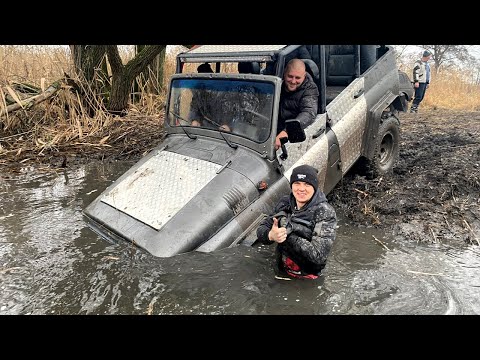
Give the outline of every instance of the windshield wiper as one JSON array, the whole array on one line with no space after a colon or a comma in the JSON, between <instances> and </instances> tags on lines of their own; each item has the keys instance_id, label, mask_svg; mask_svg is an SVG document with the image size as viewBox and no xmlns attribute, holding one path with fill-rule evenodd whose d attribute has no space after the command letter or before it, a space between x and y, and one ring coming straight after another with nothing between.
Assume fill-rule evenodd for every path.
<instances>
[{"instance_id":1,"label":"windshield wiper","mask_svg":"<svg viewBox=\"0 0 480 360\"><path fill-rule=\"evenodd\" d=\"M231 143L224 135L223 132L223 130L220 130L220 133L223 138L226 142L231 148L236 149L238 148L238 145L236 144Z\"/></svg>"},{"instance_id":2,"label":"windshield wiper","mask_svg":"<svg viewBox=\"0 0 480 360\"><path fill-rule=\"evenodd\" d=\"M193 135L187 132L183 125L179 122L178 123L187 136L191 139L195 139L198 137L195 135ZM188 121L179 115L175 113L171 110L169 110L169 114L170 113L181 120L187 122L188 124Z\"/></svg>"},{"instance_id":3,"label":"windshield wiper","mask_svg":"<svg viewBox=\"0 0 480 360\"><path fill-rule=\"evenodd\" d=\"M238 148L238 145L232 143L224 136L223 131L221 128L222 125L208 118L207 116L203 115L204 119L211 123L212 124L218 127L218 129L222 137L231 148L236 149Z\"/></svg>"}]
</instances>

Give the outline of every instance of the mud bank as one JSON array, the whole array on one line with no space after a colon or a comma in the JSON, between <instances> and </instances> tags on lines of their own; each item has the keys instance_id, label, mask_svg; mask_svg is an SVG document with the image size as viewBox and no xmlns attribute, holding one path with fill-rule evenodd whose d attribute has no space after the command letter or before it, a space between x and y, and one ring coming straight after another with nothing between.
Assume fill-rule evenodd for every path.
<instances>
[{"instance_id":1,"label":"mud bank","mask_svg":"<svg viewBox=\"0 0 480 360\"><path fill-rule=\"evenodd\" d=\"M341 208L354 223L360 226L370 226L381 227L394 232L397 238L418 242L443 243L469 243L479 245L480 238L480 112L467 112L436 110L432 110L414 114L400 114L401 128L400 156L391 176L370 180L350 172L328 197L333 206Z\"/></svg>"}]
</instances>

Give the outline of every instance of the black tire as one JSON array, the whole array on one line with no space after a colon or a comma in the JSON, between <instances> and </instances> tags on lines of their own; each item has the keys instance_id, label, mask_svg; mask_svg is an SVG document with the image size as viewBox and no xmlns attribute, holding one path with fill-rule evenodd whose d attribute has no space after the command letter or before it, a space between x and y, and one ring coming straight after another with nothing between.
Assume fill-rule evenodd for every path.
<instances>
[{"instance_id":1,"label":"black tire","mask_svg":"<svg viewBox=\"0 0 480 360\"><path fill-rule=\"evenodd\" d=\"M398 120L395 116L391 116L385 119L382 119L378 130L378 134L374 141L375 141L373 156L371 159L365 159L365 173L368 179L371 179L388 174L393 170L393 167L399 156L400 130L400 125Z\"/></svg>"}]
</instances>

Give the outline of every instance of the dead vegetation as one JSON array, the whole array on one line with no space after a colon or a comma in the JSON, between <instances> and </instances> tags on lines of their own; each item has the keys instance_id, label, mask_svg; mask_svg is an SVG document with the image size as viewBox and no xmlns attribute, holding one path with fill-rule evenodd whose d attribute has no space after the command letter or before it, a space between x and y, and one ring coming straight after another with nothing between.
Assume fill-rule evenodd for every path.
<instances>
[{"instance_id":1,"label":"dead vegetation","mask_svg":"<svg viewBox=\"0 0 480 360\"><path fill-rule=\"evenodd\" d=\"M140 102L131 105L128 117L121 117L110 114L106 111L96 111L94 117L90 116L82 101L66 82L62 81L53 96L45 97L40 105L27 108L25 106L32 97L22 100L18 86L8 86L17 107L14 112L5 112L0 129L0 165L6 165L10 168L37 163L63 167L68 162L92 159L119 158L126 159L144 152L154 147L163 137L163 106L164 96L144 96ZM44 92L33 97L43 96Z\"/></svg>"},{"instance_id":2,"label":"dead vegetation","mask_svg":"<svg viewBox=\"0 0 480 360\"><path fill-rule=\"evenodd\" d=\"M435 110L436 109L464 110L465 111L480 111L480 86L477 82L476 84L467 82L463 79L466 74L456 71L447 70L433 76L432 81L427 90L425 98L422 102L421 106Z\"/></svg>"},{"instance_id":3,"label":"dead vegetation","mask_svg":"<svg viewBox=\"0 0 480 360\"><path fill-rule=\"evenodd\" d=\"M144 153L155 146L163 138L163 111L165 99L165 93L157 95L148 93L146 87L137 88L129 108L128 116L121 117L110 114L94 96L88 96L92 92L77 79L68 75L69 67L68 54L62 49L45 49L41 47L33 47L20 50L16 47L9 47L0 54L3 66L0 72L0 166L4 165L12 168L34 163L49 164L53 166L64 166L69 162L78 162L82 158L89 159L128 158ZM42 71L49 76L38 78L37 71ZM39 81L40 87L31 83ZM22 66L28 63L33 67Z\"/></svg>"},{"instance_id":4,"label":"dead vegetation","mask_svg":"<svg viewBox=\"0 0 480 360\"><path fill-rule=\"evenodd\" d=\"M33 113L28 115L28 120L23 117L22 122L30 122L29 130L12 135L0 137L0 166L4 165L11 169L30 164L49 164L55 167L64 167L69 163L86 162L93 159L103 160L108 159L127 159L139 157L155 147L162 139L164 135L162 115L152 116L147 116L132 111L128 118L113 117L95 121L92 125L79 122L75 124L45 124L43 114ZM98 126L99 122L103 126Z\"/></svg>"}]
</instances>

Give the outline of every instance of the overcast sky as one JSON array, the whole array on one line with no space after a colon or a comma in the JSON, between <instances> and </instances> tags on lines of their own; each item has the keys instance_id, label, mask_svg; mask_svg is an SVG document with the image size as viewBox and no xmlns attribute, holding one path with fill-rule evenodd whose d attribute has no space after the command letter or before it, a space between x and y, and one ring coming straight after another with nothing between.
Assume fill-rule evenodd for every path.
<instances>
[{"instance_id":1,"label":"overcast sky","mask_svg":"<svg viewBox=\"0 0 480 360\"><path fill-rule=\"evenodd\" d=\"M471 53L479 59L480 59L480 45L472 45L470 51L471 49Z\"/></svg>"}]
</instances>

